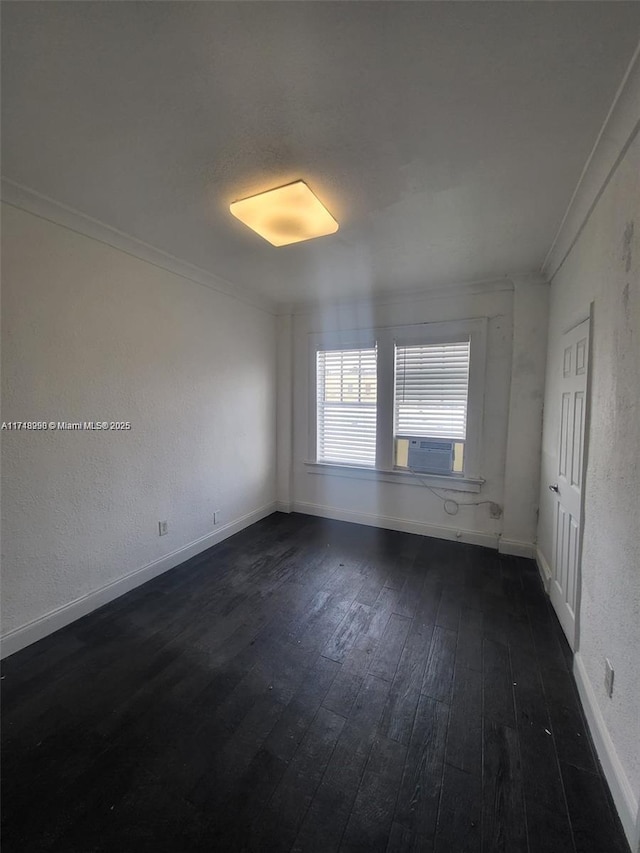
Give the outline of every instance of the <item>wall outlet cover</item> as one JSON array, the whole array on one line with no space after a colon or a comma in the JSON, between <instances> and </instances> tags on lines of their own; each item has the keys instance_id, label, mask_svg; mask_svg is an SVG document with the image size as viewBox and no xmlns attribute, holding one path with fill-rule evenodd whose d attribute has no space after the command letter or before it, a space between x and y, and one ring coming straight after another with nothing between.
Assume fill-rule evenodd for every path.
<instances>
[{"instance_id":1,"label":"wall outlet cover","mask_svg":"<svg viewBox=\"0 0 640 853\"><path fill-rule=\"evenodd\" d=\"M498 503L492 502L489 504L490 516L492 518L500 518L502 515L502 507Z\"/></svg>"}]
</instances>

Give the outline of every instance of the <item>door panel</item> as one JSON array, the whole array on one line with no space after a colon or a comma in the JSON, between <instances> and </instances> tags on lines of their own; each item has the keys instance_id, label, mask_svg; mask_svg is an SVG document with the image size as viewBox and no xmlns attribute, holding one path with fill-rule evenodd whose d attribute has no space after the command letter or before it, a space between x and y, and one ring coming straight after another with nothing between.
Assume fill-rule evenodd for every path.
<instances>
[{"instance_id":1,"label":"door panel","mask_svg":"<svg viewBox=\"0 0 640 853\"><path fill-rule=\"evenodd\" d=\"M561 477L566 478L567 470L567 463L569 436L570 420L570 409L571 395L567 392L562 394L561 424L560 435L559 462L559 470L558 472Z\"/></svg>"},{"instance_id":2,"label":"door panel","mask_svg":"<svg viewBox=\"0 0 640 853\"><path fill-rule=\"evenodd\" d=\"M571 485L581 490L582 476L582 457L583 443L582 439L584 432L584 392L577 391L574 397L573 430L573 438L572 442L573 446L571 481Z\"/></svg>"},{"instance_id":3,"label":"door panel","mask_svg":"<svg viewBox=\"0 0 640 853\"><path fill-rule=\"evenodd\" d=\"M559 402L560 416L555 477L550 484L551 500L555 501L553 562L550 590L551 600L572 649L576 647L576 612L579 605L582 499L583 480L589 334L589 321L587 320L568 332L563 337Z\"/></svg>"}]
</instances>

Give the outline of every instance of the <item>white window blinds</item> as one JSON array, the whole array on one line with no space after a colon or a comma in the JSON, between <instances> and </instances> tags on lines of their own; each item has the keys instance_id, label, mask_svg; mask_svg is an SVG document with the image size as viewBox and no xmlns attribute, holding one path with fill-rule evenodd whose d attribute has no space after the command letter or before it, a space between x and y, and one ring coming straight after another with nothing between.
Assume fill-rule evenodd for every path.
<instances>
[{"instance_id":1,"label":"white window blinds","mask_svg":"<svg viewBox=\"0 0 640 853\"><path fill-rule=\"evenodd\" d=\"M374 466L376 457L377 382L376 364L376 348L360 349L317 351L317 461Z\"/></svg>"},{"instance_id":2,"label":"white window blinds","mask_svg":"<svg viewBox=\"0 0 640 853\"><path fill-rule=\"evenodd\" d=\"M400 436L414 436L435 437L464 440L466 436L466 429L470 346L469 341L451 343L404 346L396 346L395 373L395 435Z\"/></svg>"}]
</instances>

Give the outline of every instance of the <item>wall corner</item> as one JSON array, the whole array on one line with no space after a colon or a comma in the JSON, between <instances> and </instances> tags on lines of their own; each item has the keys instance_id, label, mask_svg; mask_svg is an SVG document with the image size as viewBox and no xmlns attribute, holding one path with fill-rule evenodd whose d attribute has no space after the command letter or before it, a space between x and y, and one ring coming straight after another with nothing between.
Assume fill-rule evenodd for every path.
<instances>
[{"instance_id":1,"label":"wall corner","mask_svg":"<svg viewBox=\"0 0 640 853\"><path fill-rule=\"evenodd\" d=\"M504 541L535 543L537 522L536 515L539 494L540 460L542 436L542 419L546 363L549 292L546 279L538 275L513 276L513 334L504 493L504 511L502 537Z\"/></svg>"},{"instance_id":2,"label":"wall corner","mask_svg":"<svg viewBox=\"0 0 640 853\"><path fill-rule=\"evenodd\" d=\"M276 413L276 498L278 507L290 507L292 500L292 452L293 430L293 401L292 316L290 312L277 314Z\"/></svg>"}]
</instances>

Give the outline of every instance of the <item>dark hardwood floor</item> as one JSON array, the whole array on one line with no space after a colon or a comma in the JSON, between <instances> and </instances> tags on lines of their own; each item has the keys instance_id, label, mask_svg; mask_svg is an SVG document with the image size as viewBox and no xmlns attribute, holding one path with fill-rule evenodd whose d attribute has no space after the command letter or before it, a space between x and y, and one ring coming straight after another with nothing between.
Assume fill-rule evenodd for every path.
<instances>
[{"instance_id":1,"label":"dark hardwood floor","mask_svg":"<svg viewBox=\"0 0 640 853\"><path fill-rule=\"evenodd\" d=\"M3 680L3 852L188 853L192 851L364 851L552 853L629 853L585 725L570 669L570 654L543 591L534 563L477 547L302 516L276 514L5 661Z\"/></svg>"}]
</instances>

